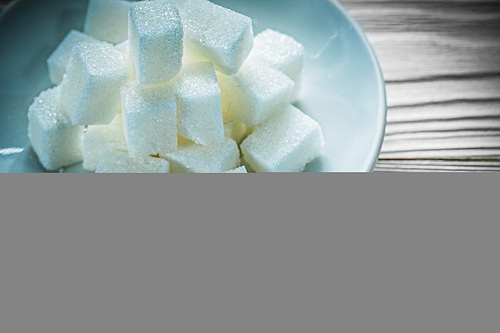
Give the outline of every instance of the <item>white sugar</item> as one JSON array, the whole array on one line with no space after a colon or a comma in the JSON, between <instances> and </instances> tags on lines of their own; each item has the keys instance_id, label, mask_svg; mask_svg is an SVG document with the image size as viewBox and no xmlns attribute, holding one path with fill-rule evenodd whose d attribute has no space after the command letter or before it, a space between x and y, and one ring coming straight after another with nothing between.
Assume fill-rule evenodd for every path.
<instances>
[{"instance_id":1,"label":"white sugar","mask_svg":"<svg viewBox=\"0 0 500 333\"><path fill-rule=\"evenodd\" d=\"M291 104L297 100L301 84L305 56L304 46L292 37L272 29L265 30L254 37L251 18L205 0L159 0L137 1L115 0L89 0L84 25L84 33L73 29L69 32L47 60L50 79L58 87L45 91L36 98L29 110L28 134L35 152L46 169L53 170L82 161L86 170L101 173L152 173L157 172L200 173L298 172L321 153L325 141L318 123Z\"/></svg>"},{"instance_id":2,"label":"white sugar","mask_svg":"<svg viewBox=\"0 0 500 333\"><path fill-rule=\"evenodd\" d=\"M74 46L67 70L62 83L61 101L64 109L74 125L98 125L109 124L115 116L119 107L120 95L120 88L126 81L128 77L127 66L121 53L114 49L112 45L105 42L93 43L81 42Z\"/></svg>"},{"instance_id":3,"label":"white sugar","mask_svg":"<svg viewBox=\"0 0 500 333\"><path fill-rule=\"evenodd\" d=\"M244 174L248 173L248 172L245 166L241 166L241 167L231 170L223 172L224 173L231 173L240 174Z\"/></svg>"},{"instance_id":4,"label":"white sugar","mask_svg":"<svg viewBox=\"0 0 500 333\"><path fill-rule=\"evenodd\" d=\"M198 145L190 143L186 143L178 147L179 148L175 151L161 156L170 162L171 172L176 173L218 173L230 170L240 166L240 152L236 142L231 139L225 139L224 143L219 143L206 146Z\"/></svg>"},{"instance_id":5,"label":"white sugar","mask_svg":"<svg viewBox=\"0 0 500 333\"><path fill-rule=\"evenodd\" d=\"M255 128L253 127L250 128L245 125L246 124L236 117L231 112L226 111L223 112L224 128L224 133L225 137L234 139L239 145L249 134L251 134Z\"/></svg>"},{"instance_id":6,"label":"white sugar","mask_svg":"<svg viewBox=\"0 0 500 333\"><path fill-rule=\"evenodd\" d=\"M222 103L224 112L229 112L233 114L242 121L249 127L257 126L266 120L272 113L277 112L285 108L289 103L290 97L294 87L294 83L288 76L277 70L272 68L257 66L248 66L244 65L236 75L232 76L228 76L221 73L217 73L222 95Z\"/></svg>"},{"instance_id":7,"label":"white sugar","mask_svg":"<svg viewBox=\"0 0 500 333\"><path fill-rule=\"evenodd\" d=\"M130 1L112 0L89 0L84 25L84 32L100 40L115 44L120 43L127 39L128 31L128 16L130 5Z\"/></svg>"},{"instance_id":8,"label":"white sugar","mask_svg":"<svg viewBox=\"0 0 500 333\"><path fill-rule=\"evenodd\" d=\"M155 1L144 1L133 3L131 7L129 18L129 28L128 39L130 43L130 54L137 78L140 84L147 85L159 84L168 82L177 75L182 66L183 48L183 38L184 34L181 19L177 8L173 2L165 0L157 0Z\"/></svg>"},{"instance_id":9,"label":"white sugar","mask_svg":"<svg viewBox=\"0 0 500 333\"><path fill-rule=\"evenodd\" d=\"M179 135L196 143L205 145L224 141L224 133L220 87L212 64L206 62L204 63L186 65L179 74L173 81L174 89L176 96L178 115L178 127Z\"/></svg>"},{"instance_id":10,"label":"white sugar","mask_svg":"<svg viewBox=\"0 0 500 333\"><path fill-rule=\"evenodd\" d=\"M185 36L185 46L187 57L192 58L188 61L193 63L195 59L212 61L217 70L229 75L236 74L250 52L253 46L253 33L252 20L248 17L205 0L187 0L184 5L182 12Z\"/></svg>"},{"instance_id":11,"label":"white sugar","mask_svg":"<svg viewBox=\"0 0 500 333\"><path fill-rule=\"evenodd\" d=\"M98 42L98 40L92 37L77 30L72 29L64 38L47 60L47 64L49 73L49 77L52 83L56 85L60 84L63 78L63 75L66 74L66 70L68 62L71 56L72 49L75 44L79 42Z\"/></svg>"},{"instance_id":12,"label":"white sugar","mask_svg":"<svg viewBox=\"0 0 500 333\"><path fill-rule=\"evenodd\" d=\"M138 158L132 158L125 152L111 150L107 150L102 153L96 169L96 173L168 173L170 168L168 161L163 159L150 157Z\"/></svg>"},{"instance_id":13,"label":"white sugar","mask_svg":"<svg viewBox=\"0 0 500 333\"><path fill-rule=\"evenodd\" d=\"M245 63L271 67L279 70L289 76L296 84L291 100L292 102L296 100L299 94L300 90L301 75L303 67L305 54L304 46L292 37L277 31L271 29L267 29L255 36L254 41L254 46Z\"/></svg>"},{"instance_id":14,"label":"white sugar","mask_svg":"<svg viewBox=\"0 0 500 333\"><path fill-rule=\"evenodd\" d=\"M177 111L174 93L171 85L145 86L140 85L135 81L131 81L121 89L122 103L122 111L124 118L125 132L129 153L131 157L144 157L150 155L155 155L172 151L177 148Z\"/></svg>"},{"instance_id":15,"label":"white sugar","mask_svg":"<svg viewBox=\"0 0 500 333\"><path fill-rule=\"evenodd\" d=\"M267 29L255 36L254 41L254 46L247 60L249 62L271 67L281 71L290 77L294 81L298 80L302 71L305 53L304 46L291 37L287 35L271 29Z\"/></svg>"},{"instance_id":16,"label":"white sugar","mask_svg":"<svg viewBox=\"0 0 500 333\"><path fill-rule=\"evenodd\" d=\"M111 149L126 152L128 152L123 128L123 115L119 113L109 125L99 125L89 126L84 134L83 149L83 166L86 170L95 171L101 155L106 149Z\"/></svg>"},{"instance_id":17,"label":"white sugar","mask_svg":"<svg viewBox=\"0 0 500 333\"><path fill-rule=\"evenodd\" d=\"M324 143L323 135L319 124L311 118L295 107L290 105L282 112L276 113L245 139L241 146L241 148L245 161L257 172L299 172L304 170L305 166L320 154Z\"/></svg>"},{"instance_id":18,"label":"white sugar","mask_svg":"<svg viewBox=\"0 0 500 333\"><path fill-rule=\"evenodd\" d=\"M73 126L70 120L60 106L60 96L61 92L60 85L56 87L45 91L35 98L29 109L28 114L28 136L31 142L33 149L37 155L42 166L47 170L51 171L80 162L82 159L82 149L84 128L81 126Z\"/></svg>"},{"instance_id":19,"label":"white sugar","mask_svg":"<svg viewBox=\"0 0 500 333\"><path fill-rule=\"evenodd\" d=\"M135 75L132 61L130 57L130 51L129 53L130 45L130 44L128 40L116 45L115 48L118 51L123 55L124 60L127 65L128 73L128 80L134 80L136 79Z\"/></svg>"}]
</instances>

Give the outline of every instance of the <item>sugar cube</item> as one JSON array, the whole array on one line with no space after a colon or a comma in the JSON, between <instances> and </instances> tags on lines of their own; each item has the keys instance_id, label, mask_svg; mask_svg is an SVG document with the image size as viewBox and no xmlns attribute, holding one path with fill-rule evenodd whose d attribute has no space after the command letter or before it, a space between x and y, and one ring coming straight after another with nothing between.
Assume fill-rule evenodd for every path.
<instances>
[{"instance_id":1,"label":"sugar cube","mask_svg":"<svg viewBox=\"0 0 500 333\"><path fill-rule=\"evenodd\" d=\"M128 152L123 127L123 118L122 114L118 114L109 125L100 125L88 126L87 130L84 135L83 146L83 168L89 171L95 171L101 155L106 149L118 150L119 151Z\"/></svg>"},{"instance_id":2,"label":"sugar cube","mask_svg":"<svg viewBox=\"0 0 500 333\"><path fill-rule=\"evenodd\" d=\"M294 90L293 90L290 98L290 102L291 104L296 103L300 96L300 94L302 87L302 79L303 75L301 74L300 74L298 79L295 82Z\"/></svg>"},{"instance_id":3,"label":"sugar cube","mask_svg":"<svg viewBox=\"0 0 500 333\"><path fill-rule=\"evenodd\" d=\"M244 65L236 75L230 76L220 73L217 74L221 90L223 111L232 113L249 127L260 125L263 122L273 113L284 109L289 103L290 97L294 87L294 83L288 76L277 70L272 68L257 66L248 66Z\"/></svg>"},{"instance_id":4,"label":"sugar cube","mask_svg":"<svg viewBox=\"0 0 500 333\"><path fill-rule=\"evenodd\" d=\"M72 54L68 64L67 72L62 83L61 102L63 107L74 125L96 125L109 124L116 115L120 99L120 87L126 82L128 75L127 66L121 53L110 44L105 42L94 43L80 42L73 47Z\"/></svg>"},{"instance_id":5,"label":"sugar cube","mask_svg":"<svg viewBox=\"0 0 500 333\"><path fill-rule=\"evenodd\" d=\"M230 112L226 111L227 112L223 112L224 128L224 133L225 137L230 138L234 140L239 144L256 128L254 127L248 128L242 121L237 118Z\"/></svg>"},{"instance_id":6,"label":"sugar cube","mask_svg":"<svg viewBox=\"0 0 500 333\"><path fill-rule=\"evenodd\" d=\"M171 172L176 173L220 173L224 171L230 170L240 166L240 152L237 143L231 139L225 139L224 142L205 146L201 145L187 143L178 147L176 151L169 153L160 156L170 162Z\"/></svg>"},{"instance_id":7,"label":"sugar cube","mask_svg":"<svg viewBox=\"0 0 500 333\"><path fill-rule=\"evenodd\" d=\"M118 51L123 55L124 60L127 65L128 73L128 79L129 81L133 80L137 80L136 79L132 62L129 51L130 44L128 40L125 40L125 41L116 45L115 48Z\"/></svg>"},{"instance_id":8,"label":"sugar cube","mask_svg":"<svg viewBox=\"0 0 500 333\"><path fill-rule=\"evenodd\" d=\"M241 166L241 167L227 171L223 172L224 173L232 173L239 174L243 173L244 174L248 173L248 172L245 166Z\"/></svg>"},{"instance_id":9,"label":"sugar cube","mask_svg":"<svg viewBox=\"0 0 500 333\"><path fill-rule=\"evenodd\" d=\"M178 115L178 131L181 136L198 144L206 145L224 141L224 130L222 113L221 94L215 71L213 65L209 62L186 65L174 80L173 85L176 96Z\"/></svg>"},{"instance_id":10,"label":"sugar cube","mask_svg":"<svg viewBox=\"0 0 500 333\"><path fill-rule=\"evenodd\" d=\"M296 83L291 100L292 102L297 99L300 89L301 75L304 62L305 53L303 45L290 36L271 29L267 29L254 37L254 46L245 63L271 67L281 71L287 75Z\"/></svg>"},{"instance_id":11,"label":"sugar cube","mask_svg":"<svg viewBox=\"0 0 500 333\"><path fill-rule=\"evenodd\" d=\"M63 79L63 75L66 74L66 70L73 46L79 42L98 42L98 40L88 35L77 30L72 29L64 38L47 60L48 71L51 82L55 85L59 85Z\"/></svg>"},{"instance_id":12,"label":"sugar cube","mask_svg":"<svg viewBox=\"0 0 500 333\"><path fill-rule=\"evenodd\" d=\"M179 10L181 10L183 8L186 1L187 0L170 0L176 5ZM149 0L152 1L163 1L161 0Z\"/></svg>"},{"instance_id":13,"label":"sugar cube","mask_svg":"<svg viewBox=\"0 0 500 333\"><path fill-rule=\"evenodd\" d=\"M302 71L304 60L304 46L291 37L287 35L271 29L267 29L255 36L254 41L254 46L248 57L247 62L257 64L274 68L281 71L290 77L294 81L298 80Z\"/></svg>"},{"instance_id":14,"label":"sugar cube","mask_svg":"<svg viewBox=\"0 0 500 333\"><path fill-rule=\"evenodd\" d=\"M96 173L169 173L169 169L170 169L168 161L163 159L150 157L136 158L132 158L125 152L113 150L107 150L102 153L96 169Z\"/></svg>"},{"instance_id":15,"label":"sugar cube","mask_svg":"<svg viewBox=\"0 0 500 333\"><path fill-rule=\"evenodd\" d=\"M84 25L84 32L100 40L115 44L120 43L127 39L128 33L128 16L130 5L130 1L114 0L89 0Z\"/></svg>"},{"instance_id":16,"label":"sugar cube","mask_svg":"<svg viewBox=\"0 0 500 333\"><path fill-rule=\"evenodd\" d=\"M291 105L284 110L274 114L264 123L243 141L240 147L242 151L245 161L257 172L296 172L303 171L306 165L319 155L324 144L323 134L318 123L295 107Z\"/></svg>"},{"instance_id":17,"label":"sugar cube","mask_svg":"<svg viewBox=\"0 0 500 333\"><path fill-rule=\"evenodd\" d=\"M181 137L183 136L178 135L178 146L190 144L194 144L194 142L185 138Z\"/></svg>"},{"instance_id":18,"label":"sugar cube","mask_svg":"<svg viewBox=\"0 0 500 333\"><path fill-rule=\"evenodd\" d=\"M50 171L74 164L82 161L82 149L84 128L81 126L73 126L70 120L60 106L60 101L61 89L59 85L55 87L42 92L34 101L29 108L28 115L28 136L31 142L33 149L37 155L41 164L45 169Z\"/></svg>"},{"instance_id":19,"label":"sugar cube","mask_svg":"<svg viewBox=\"0 0 500 333\"><path fill-rule=\"evenodd\" d=\"M165 0L159 0L155 1L146 1L136 2L131 5L129 17L129 27L128 38L130 45L130 53L131 57L139 84L144 85L151 85L164 83L168 82L178 74L182 67L183 47L183 39L184 33L180 15L176 6L173 2Z\"/></svg>"},{"instance_id":20,"label":"sugar cube","mask_svg":"<svg viewBox=\"0 0 500 333\"><path fill-rule=\"evenodd\" d=\"M186 0L181 13L184 26L185 37L184 41L186 53L190 58L196 58L213 62L216 70L224 73L230 75L236 74L250 52L253 46L253 30L251 18L235 12L231 10L214 4L206 0Z\"/></svg>"},{"instance_id":21,"label":"sugar cube","mask_svg":"<svg viewBox=\"0 0 500 333\"><path fill-rule=\"evenodd\" d=\"M151 86L147 86L139 85L137 81L131 81L121 89L122 103L122 113L124 117L124 122L125 136L127 141L129 153L131 157L145 157L149 155L155 155L172 151L176 149L178 144L177 133L177 111L175 97L173 90L170 84Z\"/></svg>"},{"instance_id":22,"label":"sugar cube","mask_svg":"<svg viewBox=\"0 0 500 333\"><path fill-rule=\"evenodd\" d=\"M247 132L248 128L243 122L239 120L236 120L231 122L224 124L224 134L226 138L230 138L234 140L239 144L240 144L247 135Z\"/></svg>"},{"instance_id":23,"label":"sugar cube","mask_svg":"<svg viewBox=\"0 0 500 333\"><path fill-rule=\"evenodd\" d=\"M184 7L186 0L173 0L173 1L179 9L182 9Z\"/></svg>"}]
</instances>

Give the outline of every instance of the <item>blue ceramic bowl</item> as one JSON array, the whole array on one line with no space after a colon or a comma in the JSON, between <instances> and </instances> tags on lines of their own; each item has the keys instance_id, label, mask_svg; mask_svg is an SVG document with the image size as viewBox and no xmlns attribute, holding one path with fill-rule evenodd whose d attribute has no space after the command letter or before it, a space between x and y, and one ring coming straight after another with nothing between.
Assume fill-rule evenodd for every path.
<instances>
[{"instance_id":1,"label":"blue ceramic bowl","mask_svg":"<svg viewBox=\"0 0 500 333\"><path fill-rule=\"evenodd\" d=\"M363 172L372 171L379 155L385 131L386 113L385 85L377 59L363 32L356 23L336 1L320 0L251 0L215 0L214 2L249 16L253 18L255 34L269 27L287 34L304 44L307 55L303 75L303 86L297 106L319 122L323 128L326 144L324 155L308 165L306 172ZM31 148L27 133L27 111L34 98L42 91L51 87L45 61L71 28L82 30L87 0L17 0L10 4L0 15L0 172L44 172ZM68 172L85 172L80 164L64 169Z\"/></svg>"}]
</instances>

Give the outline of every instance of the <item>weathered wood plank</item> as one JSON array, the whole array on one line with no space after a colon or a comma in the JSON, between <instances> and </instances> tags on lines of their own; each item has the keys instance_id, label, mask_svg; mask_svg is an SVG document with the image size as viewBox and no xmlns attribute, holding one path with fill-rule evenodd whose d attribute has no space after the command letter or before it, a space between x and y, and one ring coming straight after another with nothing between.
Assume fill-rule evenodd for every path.
<instances>
[{"instance_id":1,"label":"weathered wood plank","mask_svg":"<svg viewBox=\"0 0 500 333\"><path fill-rule=\"evenodd\" d=\"M470 159L471 160L455 160L451 159L445 160L438 160L434 159L428 160L398 160L396 165L394 160L385 160L381 159L379 162L380 167L381 166L406 165L410 166L414 165L417 166L440 167L444 166L445 167L469 167L500 168L500 159L487 161Z\"/></svg>"},{"instance_id":2,"label":"weathered wood plank","mask_svg":"<svg viewBox=\"0 0 500 333\"><path fill-rule=\"evenodd\" d=\"M425 121L406 123L391 124L387 126L386 135L402 133L437 132L447 132L472 130L479 131L486 131L497 130L500 126L500 118L490 118L492 119L483 118L481 119L463 119L442 121L438 120L434 121Z\"/></svg>"},{"instance_id":3,"label":"weathered wood plank","mask_svg":"<svg viewBox=\"0 0 500 333\"><path fill-rule=\"evenodd\" d=\"M475 137L479 137L484 136L484 137L493 136L500 136L500 129L484 131L486 130L470 130L448 131L426 132L419 132L399 133L385 136L384 140L387 142L393 141L397 142L407 140L434 139L453 138L457 138L466 139L471 136Z\"/></svg>"},{"instance_id":4,"label":"weathered wood plank","mask_svg":"<svg viewBox=\"0 0 500 333\"><path fill-rule=\"evenodd\" d=\"M451 158L456 159L464 159L477 158L488 159L500 157L500 147L498 148L492 148L476 149L478 148L466 149L461 148L456 150L448 149L442 149L440 148L432 150L413 150L409 151L387 152L382 152L379 158L386 159L391 159L395 160L404 159L447 159Z\"/></svg>"},{"instance_id":5,"label":"weathered wood plank","mask_svg":"<svg viewBox=\"0 0 500 333\"><path fill-rule=\"evenodd\" d=\"M500 75L482 77L461 77L453 79L407 82L397 82L387 83L386 87L388 107L408 106L455 101L470 101L493 100L500 100Z\"/></svg>"},{"instance_id":6,"label":"weathered wood plank","mask_svg":"<svg viewBox=\"0 0 500 333\"><path fill-rule=\"evenodd\" d=\"M490 168L486 167L466 166L430 166L410 165L394 164L392 165L383 165L377 166L376 171L383 172L492 172L496 173L500 172L500 167L494 167Z\"/></svg>"},{"instance_id":7,"label":"weathered wood plank","mask_svg":"<svg viewBox=\"0 0 500 333\"><path fill-rule=\"evenodd\" d=\"M403 172L413 171L418 172L418 171L423 172L500 172L500 159L489 161L479 161L471 159L472 160L379 160L377 165L375 171L390 172L396 171Z\"/></svg>"},{"instance_id":8,"label":"weathered wood plank","mask_svg":"<svg viewBox=\"0 0 500 333\"><path fill-rule=\"evenodd\" d=\"M392 108L388 111L385 142L382 148L384 152L386 142L392 141L425 138L461 137L463 140L467 140L466 133L473 134L477 136L483 135L490 136L497 133L500 129L500 101L488 101L484 102L465 102L441 104L433 104L422 106Z\"/></svg>"},{"instance_id":9,"label":"weathered wood plank","mask_svg":"<svg viewBox=\"0 0 500 333\"><path fill-rule=\"evenodd\" d=\"M374 48L382 67L386 80L390 81L413 80L434 77L500 73L500 58L495 56L500 50L499 40L500 36L500 1L401 1L342 1L350 13L362 26Z\"/></svg>"},{"instance_id":10,"label":"weathered wood plank","mask_svg":"<svg viewBox=\"0 0 500 333\"><path fill-rule=\"evenodd\" d=\"M463 36L496 37L500 31L500 2L467 2L453 3L436 1L432 2L399 2L385 2L347 3L346 6L352 16L356 18L365 31L372 32L430 32L453 36Z\"/></svg>"},{"instance_id":11,"label":"weathered wood plank","mask_svg":"<svg viewBox=\"0 0 500 333\"><path fill-rule=\"evenodd\" d=\"M417 171L428 172L500 172L500 159L495 161L458 160L399 160L395 161L385 160L380 160L376 167L376 171L412 171L419 172Z\"/></svg>"},{"instance_id":12,"label":"weathered wood plank","mask_svg":"<svg viewBox=\"0 0 500 333\"><path fill-rule=\"evenodd\" d=\"M467 149L499 149L500 153L500 136L497 135L493 136L482 136L470 136L466 138L456 137L440 138L422 139L387 141L384 144L384 153L406 152L411 151L424 151L441 149L444 150Z\"/></svg>"},{"instance_id":13,"label":"weathered wood plank","mask_svg":"<svg viewBox=\"0 0 500 333\"><path fill-rule=\"evenodd\" d=\"M471 158L490 159L500 155L500 66L500 59L497 55L500 47L500 1L476 1L370 0L342 0L343 4L364 29L378 56L387 84L386 88L389 107L385 141L376 171L483 171L499 171L500 161L487 165L467 164ZM456 158L459 162L436 162L432 159ZM425 159L415 163L414 159ZM404 162L405 157L412 162Z\"/></svg>"},{"instance_id":14,"label":"weathered wood plank","mask_svg":"<svg viewBox=\"0 0 500 333\"><path fill-rule=\"evenodd\" d=\"M395 165L391 167L378 166L375 168L375 172L382 172L401 173L405 172L406 173L410 172L419 173L448 173L452 172L469 173L496 173L500 172L500 169L494 168L487 168L465 167L410 167L402 165Z\"/></svg>"},{"instance_id":15,"label":"weathered wood plank","mask_svg":"<svg viewBox=\"0 0 500 333\"><path fill-rule=\"evenodd\" d=\"M374 48L380 63L386 81L403 81L465 75L471 75L500 73L500 57L496 56L500 51L500 44L496 41L478 38L473 40L463 37L455 37L449 36L445 39L441 34L422 32L385 32L383 33L368 33L367 35Z\"/></svg>"},{"instance_id":16,"label":"weathered wood plank","mask_svg":"<svg viewBox=\"0 0 500 333\"><path fill-rule=\"evenodd\" d=\"M496 100L490 101L473 101L442 103L435 103L427 105L400 107L389 108L387 117L388 127L402 123L433 121L439 121L458 120L462 119L471 120L485 118L493 118L500 117L500 101Z\"/></svg>"}]
</instances>

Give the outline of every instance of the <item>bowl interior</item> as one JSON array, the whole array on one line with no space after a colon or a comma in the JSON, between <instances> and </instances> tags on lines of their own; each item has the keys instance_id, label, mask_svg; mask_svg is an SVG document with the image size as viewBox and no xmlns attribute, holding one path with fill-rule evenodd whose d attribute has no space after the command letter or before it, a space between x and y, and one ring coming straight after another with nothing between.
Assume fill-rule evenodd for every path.
<instances>
[{"instance_id":1,"label":"bowl interior","mask_svg":"<svg viewBox=\"0 0 500 333\"><path fill-rule=\"evenodd\" d=\"M372 171L380 151L385 128L386 108L384 83L376 57L360 28L335 1L319 0L302 1L298 0L214 0L214 2L252 17L255 33L270 28L289 34L304 45L307 53L303 74L302 89L297 106L319 122L323 128L326 144L324 155L308 165L306 171L341 172ZM82 30L87 0L18 0L0 16L0 103L0 172L44 172L31 148L27 135L27 110L34 97L51 86L45 61L70 29ZM81 165L66 168L66 172L85 172Z\"/></svg>"}]
</instances>

